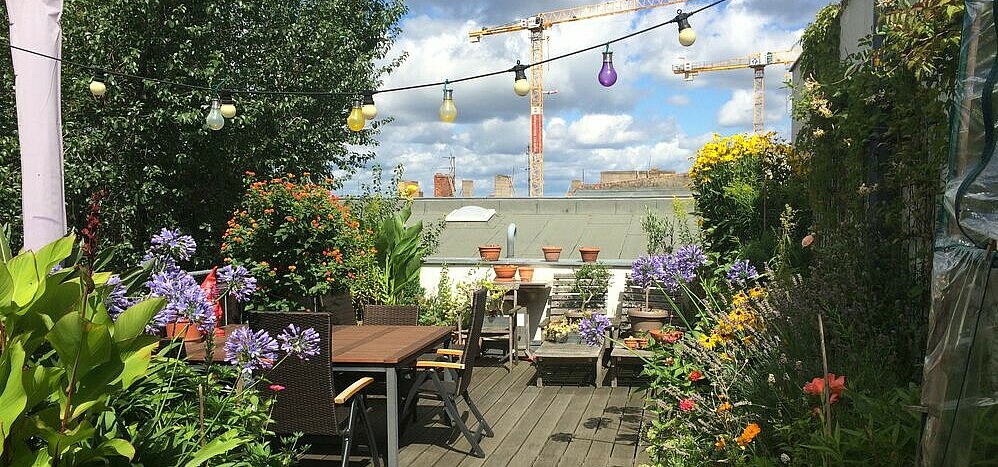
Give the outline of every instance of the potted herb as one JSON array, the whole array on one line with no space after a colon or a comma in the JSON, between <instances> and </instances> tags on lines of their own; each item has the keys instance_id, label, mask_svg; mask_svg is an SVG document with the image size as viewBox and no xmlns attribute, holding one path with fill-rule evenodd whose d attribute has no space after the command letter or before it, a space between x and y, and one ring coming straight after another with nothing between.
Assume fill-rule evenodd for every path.
<instances>
[{"instance_id":1,"label":"potted herb","mask_svg":"<svg viewBox=\"0 0 998 467\"><path fill-rule=\"evenodd\" d=\"M580 312L585 313L588 308L592 305L605 303L607 293L609 284L610 273L604 264L596 262L586 264L575 270L572 291L579 295Z\"/></svg>"}]
</instances>

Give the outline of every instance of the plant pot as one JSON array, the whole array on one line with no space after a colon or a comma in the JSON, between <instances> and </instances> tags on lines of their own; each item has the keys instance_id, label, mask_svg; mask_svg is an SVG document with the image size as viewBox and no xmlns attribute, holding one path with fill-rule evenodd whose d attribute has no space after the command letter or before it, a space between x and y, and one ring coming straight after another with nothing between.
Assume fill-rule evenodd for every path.
<instances>
[{"instance_id":1,"label":"plant pot","mask_svg":"<svg viewBox=\"0 0 998 467\"><path fill-rule=\"evenodd\" d=\"M182 337L185 342L191 342L201 340L201 335L196 326L186 320L178 320L173 323L167 323L165 326L166 336L172 338L177 338Z\"/></svg>"},{"instance_id":2,"label":"plant pot","mask_svg":"<svg viewBox=\"0 0 998 467\"><path fill-rule=\"evenodd\" d=\"M567 334L562 342L566 343L581 344L582 342L581 334L576 332L572 332Z\"/></svg>"},{"instance_id":3,"label":"plant pot","mask_svg":"<svg viewBox=\"0 0 998 467\"><path fill-rule=\"evenodd\" d=\"M642 338L629 337L624 339L624 343L628 348L633 349L645 349L648 345L648 339Z\"/></svg>"},{"instance_id":4,"label":"plant pot","mask_svg":"<svg viewBox=\"0 0 998 467\"><path fill-rule=\"evenodd\" d=\"M544 255L544 260L548 262L555 262L559 261L560 256L562 249L561 247L550 246L541 247Z\"/></svg>"},{"instance_id":5,"label":"plant pot","mask_svg":"<svg viewBox=\"0 0 998 467\"><path fill-rule=\"evenodd\" d=\"M597 258L601 248L595 247L580 247L579 250L583 262L596 262Z\"/></svg>"},{"instance_id":6,"label":"plant pot","mask_svg":"<svg viewBox=\"0 0 998 467\"><path fill-rule=\"evenodd\" d=\"M513 265L494 265L493 269L495 273L495 282L512 282L517 270L517 266Z\"/></svg>"},{"instance_id":7,"label":"plant pot","mask_svg":"<svg viewBox=\"0 0 998 467\"><path fill-rule=\"evenodd\" d=\"M632 332L636 333L641 332L648 332L662 328L669 316L668 311L664 310L654 309L646 310L642 309L628 311L628 320L631 324L632 328Z\"/></svg>"},{"instance_id":8,"label":"plant pot","mask_svg":"<svg viewBox=\"0 0 998 467\"><path fill-rule=\"evenodd\" d=\"M519 277L521 282L531 282L533 277L534 268L529 266L520 266L518 270Z\"/></svg>"},{"instance_id":9,"label":"plant pot","mask_svg":"<svg viewBox=\"0 0 998 467\"><path fill-rule=\"evenodd\" d=\"M478 247L481 258L486 261L497 261L499 258L501 250L501 245L489 244L491 245L482 245Z\"/></svg>"}]
</instances>

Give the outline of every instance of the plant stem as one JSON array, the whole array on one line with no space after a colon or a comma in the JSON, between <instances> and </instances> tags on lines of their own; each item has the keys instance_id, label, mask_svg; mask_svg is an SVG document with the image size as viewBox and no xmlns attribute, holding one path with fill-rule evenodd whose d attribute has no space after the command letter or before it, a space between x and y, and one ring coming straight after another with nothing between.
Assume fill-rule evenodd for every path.
<instances>
[{"instance_id":1,"label":"plant stem","mask_svg":"<svg viewBox=\"0 0 998 467\"><path fill-rule=\"evenodd\" d=\"M818 321L823 368L824 373L823 377L824 381L822 392L824 415L824 428L826 436L830 438L832 435L832 429L829 394L830 386L829 369L828 364L824 329L822 316L819 312L818 316ZM827 457L824 453L822 455L825 466L828 462Z\"/></svg>"}]
</instances>

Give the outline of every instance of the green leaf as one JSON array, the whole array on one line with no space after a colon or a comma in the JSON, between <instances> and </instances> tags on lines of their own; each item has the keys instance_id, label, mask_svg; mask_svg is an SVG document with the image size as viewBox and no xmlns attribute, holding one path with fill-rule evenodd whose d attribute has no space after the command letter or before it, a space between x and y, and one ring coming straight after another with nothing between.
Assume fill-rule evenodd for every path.
<instances>
[{"instance_id":1,"label":"green leaf","mask_svg":"<svg viewBox=\"0 0 998 467\"><path fill-rule=\"evenodd\" d=\"M75 242L75 235L70 234L46 245L40 249L35 254L36 259L38 276L43 277L47 276L50 270L69 256L72 252L73 246Z\"/></svg>"},{"instance_id":2,"label":"green leaf","mask_svg":"<svg viewBox=\"0 0 998 467\"><path fill-rule=\"evenodd\" d=\"M1 264L0 267L0 312L7 308L13 298L15 290L15 284L5 264Z\"/></svg>"},{"instance_id":3,"label":"green leaf","mask_svg":"<svg viewBox=\"0 0 998 467\"><path fill-rule=\"evenodd\" d=\"M26 408L27 396L22 381L22 369L26 356L20 340L13 340L3 354L4 359L2 365L10 370L3 390L0 394L0 429L2 429L2 437L5 441L11 433L11 428L16 420L20 417ZM4 443L0 443L0 454L3 454L3 447Z\"/></svg>"},{"instance_id":4,"label":"green leaf","mask_svg":"<svg viewBox=\"0 0 998 467\"><path fill-rule=\"evenodd\" d=\"M81 379L92 369L98 365L109 360L111 352L112 342L108 327L84 321L77 313L69 313L59 320L48 334L46 338L57 352L62 363L71 373L75 370L75 376L77 380Z\"/></svg>"},{"instance_id":5,"label":"green leaf","mask_svg":"<svg viewBox=\"0 0 998 467\"><path fill-rule=\"evenodd\" d=\"M165 298L153 298L141 302L130 307L124 311L112 325L114 338L115 343L120 343L133 338L139 335L144 331L145 327L152 319L166 304Z\"/></svg>"},{"instance_id":6,"label":"green leaf","mask_svg":"<svg viewBox=\"0 0 998 467\"><path fill-rule=\"evenodd\" d=\"M22 307L31 302L39 288L40 280L37 270L35 256L32 252L25 252L15 257L7 263L8 270L14 283L14 291L12 299L15 305Z\"/></svg>"},{"instance_id":7,"label":"green leaf","mask_svg":"<svg viewBox=\"0 0 998 467\"><path fill-rule=\"evenodd\" d=\"M4 224L0 230L0 263L6 263L13 257L11 251L9 242L10 238L9 234L10 230L10 224Z\"/></svg>"},{"instance_id":8,"label":"green leaf","mask_svg":"<svg viewBox=\"0 0 998 467\"><path fill-rule=\"evenodd\" d=\"M146 374L153 353L156 349L159 343L157 338L150 336L141 336L132 342L133 346L140 346L135 352L125 352L121 355L123 360L124 366L119 376L118 381L123 389L126 389L137 380Z\"/></svg>"},{"instance_id":9,"label":"green leaf","mask_svg":"<svg viewBox=\"0 0 998 467\"><path fill-rule=\"evenodd\" d=\"M103 454L108 455L116 454L117 455L128 458L130 460L134 458L135 452L134 446L124 439L116 438L107 440L100 444L97 449Z\"/></svg>"},{"instance_id":10,"label":"green leaf","mask_svg":"<svg viewBox=\"0 0 998 467\"><path fill-rule=\"evenodd\" d=\"M200 465L215 456L225 453L242 444L246 443L250 439L237 437L237 431L233 429L228 431L207 444L194 454L193 458L186 465L186 467L195 467Z\"/></svg>"}]
</instances>

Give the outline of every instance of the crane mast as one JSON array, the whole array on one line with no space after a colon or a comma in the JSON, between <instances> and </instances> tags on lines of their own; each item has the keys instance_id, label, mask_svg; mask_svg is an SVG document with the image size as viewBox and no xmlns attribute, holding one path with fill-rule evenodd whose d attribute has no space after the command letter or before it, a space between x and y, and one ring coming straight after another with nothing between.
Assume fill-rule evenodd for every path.
<instances>
[{"instance_id":1,"label":"crane mast","mask_svg":"<svg viewBox=\"0 0 998 467\"><path fill-rule=\"evenodd\" d=\"M542 13L513 22L469 32L470 42L478 42L485 36L525 30L529 31L531 47L531 63L538 63L544 60L544 29L556 24L636 11L675 4L683 3L687 0L614 0L597 4L569 8ZM530 70L531 74L530 107L530 120L531 138L529 148L529 197L542 197L544 193L543 130L543 111L544 103L543 66L531 66Z\"/></svg>"}]
</instances>

